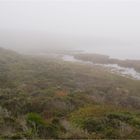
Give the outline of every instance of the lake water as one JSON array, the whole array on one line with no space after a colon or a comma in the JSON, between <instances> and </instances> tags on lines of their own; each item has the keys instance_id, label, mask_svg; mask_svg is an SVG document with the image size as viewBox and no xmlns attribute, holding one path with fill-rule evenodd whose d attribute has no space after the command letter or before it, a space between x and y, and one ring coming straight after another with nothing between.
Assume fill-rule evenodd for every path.
<instances>
[{"instance_id":1,"label":"lake water","mask_svg":"<svg viewBox=\"0 0 140 140\"><path fill-rule=\"evenodd\" d=\"M89 61L84 61L77 59L73 56L69 55L65 55L61 58L65 61L74 62L85 64L88 64L101 66L108 69L110 72L118 74L122 76L131 78L136 80L140 80L140 73L136 72L134 68L130 68L122 67L116 64L95 64Z\"/></svg>"},{"instance_id":2,"label":"lake water","mask_svg":"<svg viewBox=\"0 0 140 140\"><path fill-rule=\"evenodd\" d=\"M136 46L132 47L109 47L111 46L107 47L108 46L102 47L91 47L85 46L87 47L79 47L78 49L78 47L74 50L80 50L84 53L94 53L106 55L110 56L112 58L123 59L121 60L127 59L136 60L140 60L140 47L137 46L136 48Z\"/></svg>"}]
</instances>

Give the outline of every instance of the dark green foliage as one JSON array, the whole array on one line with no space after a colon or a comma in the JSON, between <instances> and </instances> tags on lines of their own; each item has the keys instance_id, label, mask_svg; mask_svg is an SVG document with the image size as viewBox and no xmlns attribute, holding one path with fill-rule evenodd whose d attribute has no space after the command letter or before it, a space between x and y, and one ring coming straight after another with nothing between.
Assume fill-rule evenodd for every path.
<instances>
[{"instance_id":1,"label":"dark green foliage","mask_svg":"<svg viewBox=\"0 0 140 140\"><path fill-rule=\"evenodd\" d=\"M27 116L27 122L30 126L32 130L32 133L34 137L44 138L48 137L46 138L52 138L50 137L57 138L58 136L57 137L58 133L57 135L58 130L57 126L53 121L53 123L45 121L39 114L35 113L29 113Z\"/></svg>"},{"instance_id":2,"label":"dark green foliage","mask_svg":"<svg viewBox=\"0 0 140 140\"><path fill-rule=\"evenodd\" d=\"M45 122L39 114L35 113L29 113L27 116L27 122L31 125L38 127L42 125L45 125Z\"/></svg>"},{"instance_id":3,"label":"dark green foliage","mask_svg":"<svg viewBox=\"0 0 140 140\"><path fill-rule=\"evenodd\" d=\"M135 132L136 133L139 129L139 121L140 117L137 116L137 113L131 112L125 112L124 110L117 108L116 109L108 106L103 106L91 105L86 107L85 107L78 110L73 113L72 113L70 118L73 123L74 124L78 127L79 127L91 134L93 133L97 134L93 136L99 136L99 134L101 138L126 138L130 135Z\"/></svg>"},{"instance_id":4,"label":"dark green foliage","mask_svg":"<svg viewBox=\"0 0 140 140\"><path fill-rule=\"evenodd\" d=\"M116 112L112 113L106 116L110 119L118 119L119 120L128 122L129 120L133 119L132 115L129 113L128 112L124 113L119 112Z\"/></svg>"},{"instance_id":5,"label":"dark green foliage","mask_svg":"<svg viewBox=\"0 0 140 140\"><path fill-rule=\"evenodd\" d=\"M85 131L86 129L89 133L101 131L105 128L103 127L105 127L103 122L102 121L95 118L85 118L82 123L81 126Z\"/></svg>"}]
</instances>

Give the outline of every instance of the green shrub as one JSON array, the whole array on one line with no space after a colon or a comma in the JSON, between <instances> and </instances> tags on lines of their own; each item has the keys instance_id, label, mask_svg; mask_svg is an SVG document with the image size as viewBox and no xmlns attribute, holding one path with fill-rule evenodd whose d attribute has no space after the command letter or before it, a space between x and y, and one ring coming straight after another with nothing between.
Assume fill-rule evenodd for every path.
<instances>
[{"instance_id":1,"label":"green shrub","mask_svg":"<svg viewBox=\"0 0 140 140\"><path fill-rule=\"evenodd\" d=\"M136 117L128 123L130 123L130 124L140 129L140 118L136 118Z\"/></svg>"},{"instance_id":2,"label":"green shrub","mask_svg":"<svg viewBox=\"0 0 140 140\"><path fill-rule=\"evenodd\" d=\"M32 131L33 137L44 138L57 138L58 136L58 128L56 124L49 122L45 121L39 114L35 113L29 113L27 116L27 122L30 126L32 129Z\"/></svg>"},{"instance_id":3,"label":"green shrub","mask_svg":"<svg viewBox=\"0 0 140 140\"><path fill-rule=\"evenodd\" d=\"M89 133L102 131L104 129L104 125L102 121L96 118L85 118L82 123L81 125L83 129L88 131Z\"/></svg>"},{"instance_id":4,"label":"green shrub","mask_svg":"<svg viewBox=\"0 0 140 140\"><path fill-rule=\"evenodd\" d=\"M39 114L35 113L29 113L27 116L27 122L30 124L35 124L37 126L46 124L45 123L45 122L41 116Z\"/></svg>"},{"instance_id":5,"label":"green shrub","mask_svg":"<svg viewBox=\"0 0 140 140\"><path fill-rule=\"evenodd\" d=\"M129 113L115 112L108 114L107 117L112 120L112 119L116 119L127 122L133 119L133 116Z\"/></svg>"},{"instance_id":6,"label":"green shrub","mask_svg":"<svg viewBox=\"0 0 140 140\"><path fill-rule=\"evenodd\" d=\"M116 139L120 138L120 134L119 133L116 129L112 128L108 128L110 129L106 129L105 133L105 137L111 139Z\"/></svg>"}]
</instances>

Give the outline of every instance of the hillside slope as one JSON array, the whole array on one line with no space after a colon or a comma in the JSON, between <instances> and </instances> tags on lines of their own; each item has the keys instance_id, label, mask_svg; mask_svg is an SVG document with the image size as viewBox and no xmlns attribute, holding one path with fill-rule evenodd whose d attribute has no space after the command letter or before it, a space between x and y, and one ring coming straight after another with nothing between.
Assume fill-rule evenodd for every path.
<instances>
[{"instance_id":1,"label":"hillside slope","mask_svg":"<svg viewBox=\"0 0 140 140\"><path fill-rule=\"evenodd\" d=\"M34 138L140 138L140 111L139 113L140 105L140 81L137 81L119 76L111 73L97 66L84 65L70 62L65 62L59 59L53 58L44 58L32 56L20 55L12 51L0 48L0 138L7 139Z\"/></svg>"}]
</instances>

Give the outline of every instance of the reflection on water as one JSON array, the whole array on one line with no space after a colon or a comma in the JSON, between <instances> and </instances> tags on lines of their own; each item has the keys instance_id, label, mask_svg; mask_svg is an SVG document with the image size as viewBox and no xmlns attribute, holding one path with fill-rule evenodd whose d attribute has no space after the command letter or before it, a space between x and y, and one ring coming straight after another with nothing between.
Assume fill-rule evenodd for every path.
<instances>
[{"instance_id":1,"label":"reflection on water","mask_svg":"<svg viewBox=\"0 0 140 140\"><path fill-rule=\"evenodd\" d=\"M116 73L121 75L122 76L133 78L137 80L140 80L140 73L136 72L134 68L130 68L122 67L117 64L95 64L89 61L84 61L77 59L73 56L69 55L64 55L63 58L64 61L77 62L85 64L90 64L95 65L102 66L110 70L112 73Z\"/></svg>"}]
</instances>

